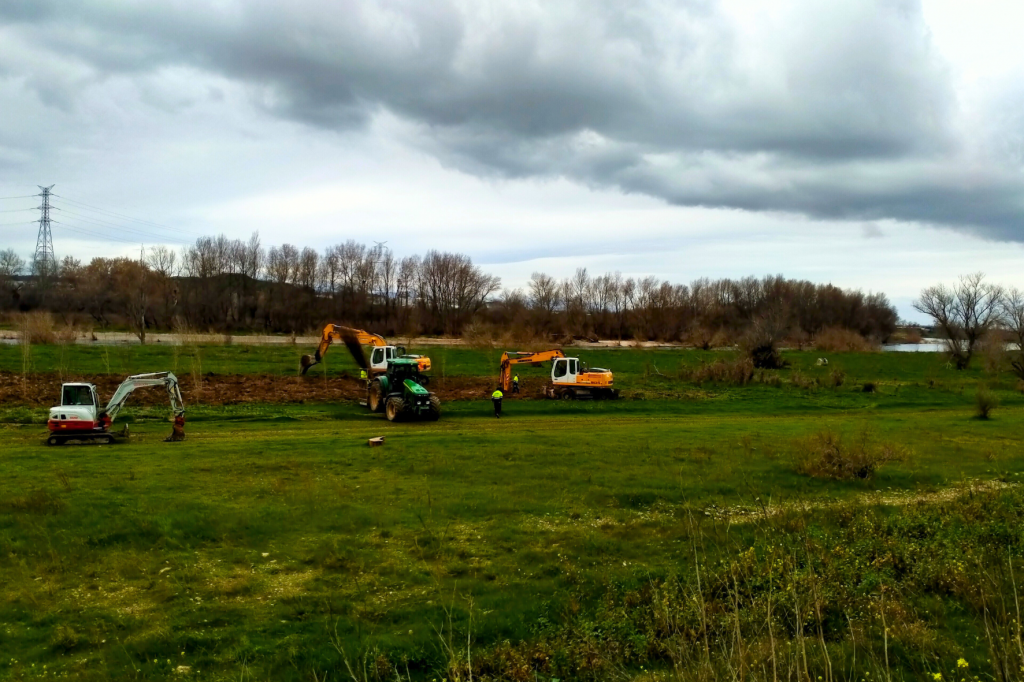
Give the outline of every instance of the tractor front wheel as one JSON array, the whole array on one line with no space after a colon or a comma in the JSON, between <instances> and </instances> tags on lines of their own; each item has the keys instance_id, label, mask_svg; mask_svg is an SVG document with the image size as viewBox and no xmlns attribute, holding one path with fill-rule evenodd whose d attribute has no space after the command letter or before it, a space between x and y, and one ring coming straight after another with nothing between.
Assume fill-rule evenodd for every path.
<instances>
[{"instance_id":1,"label":"tractor front wheel","mask_svg":"<svg viewBox=\"0 0 1024 682\"><path fill-rule=\"evenodd\" d=\"M382 411L384 408L384 398L382 386L379 381L374 380L369 386L368 391L368 406L371 411L375 413Z\"/></svg>"},{"instance_id":2,"label":"tractor front wheel","mask_svg":"<svg viewBox=\"0 0 1024 682\"><path fill-rule=\"evenodd\" d=\"M441 412L441 401L436 395L432 394L429 397L429 407L426 415L428 420L432 421L436 421L440 418Z\"/></svg>"},{"instance_id":3,"label":"tractor front wheel","mask_svg":"<svg viewBox=\"0 0 1024 682\"><path fill-rule=\"evenodd\" d=\"M392 397L387 399L385 406L385 412L387 420L391 422L400 421L405 406L404 401L401 397Z\"/></svg>"}]
</instances>

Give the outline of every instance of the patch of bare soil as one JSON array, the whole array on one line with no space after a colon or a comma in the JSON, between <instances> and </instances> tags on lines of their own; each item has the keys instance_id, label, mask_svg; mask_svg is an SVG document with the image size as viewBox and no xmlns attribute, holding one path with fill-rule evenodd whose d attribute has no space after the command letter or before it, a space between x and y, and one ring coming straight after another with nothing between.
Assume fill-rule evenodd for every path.
<instances>
[{"instance_id":1,"label":"patch of bare soil","mask_svg":"<svg viewBox=\"0 0 1024 682\"><path fill-rule=\"evenodd\" d=\"M206 405L228 405L244 403L327 403L365 399L364 382L352 377L324 378L272 375L216 375L211 373L201 377L198 394L194 379L190 375L178 376L185 404L200 402ZM21 375L10 372L0 372L0 405L51 406L59 401L61 379L57 373L34 373L23 379ZM442 401L488 399L494 388L494 379L485 377L446 377L432 381L427 388L438 394ZM65 376L65 381L86 382L96 384L101 400L107 400L125 378L109 375ZM133 405L165 405L168 399L162 388L148 388L136 392L130 400Z\"/></svg>"}]
</instances>

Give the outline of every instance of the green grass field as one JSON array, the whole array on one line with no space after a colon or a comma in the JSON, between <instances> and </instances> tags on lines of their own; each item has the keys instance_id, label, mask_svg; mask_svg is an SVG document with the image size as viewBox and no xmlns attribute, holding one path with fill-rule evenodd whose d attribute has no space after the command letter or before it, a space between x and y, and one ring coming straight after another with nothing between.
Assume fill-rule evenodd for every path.
<instances>
[{"instance_id":1,"label":"green grass field","mask_svg":"<svg viewBox=\"0 0 1024 682\"><path fill-rule=\"evenodd\" d=\"M680 380L682 370L734 354L619 349L579 353L590 364L612 368L630 399L608 402L507 401L503 420L493 419L487 401L449 401L439 424L391 424L353 404L190 406L187 442L161 443L169 428L165 409L125 409L134 436L124 445L47 448L42 429L25 405L0 405L0 577L0 678L313 679L490 679L830 679L1017 678L1024 675L1014 591L1024 545L1024 494L1017 487L1024 469L1024 399L1011 375L949 371L935 354L830 354L830 367L815 367L817 353L787 353L791 367L744 386ZM302 348L53 347L32 347L30 370L122 374L184 368L198 356L206 373L293 373ZM848 448L862 442L903 453L867 479L837 480L809 475L804 464L824 431L837 433ZM496 351L432 347L435 376L489 376L495 371ZM984 384L1001 400L989 421L974 418L975 392ZM0 370L23 372L21 348L0 346ZM355 369L336 351L328 357L327 376ZM366 439L385 434L386 446L369 449ZM540 381L543 369L525 369L524 378Z\"/></svg>"}]
</instances>

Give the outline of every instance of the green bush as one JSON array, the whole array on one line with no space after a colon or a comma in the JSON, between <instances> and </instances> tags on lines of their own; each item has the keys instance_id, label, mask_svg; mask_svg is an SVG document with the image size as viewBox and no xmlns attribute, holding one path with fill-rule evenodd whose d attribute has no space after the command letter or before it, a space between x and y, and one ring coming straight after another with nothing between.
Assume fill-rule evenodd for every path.
<instances>
[{"instance_id":1,"label":"green bush","mask_svg":"<svg viewBox=\"0 0 1024 682\"><path fill-rule=\"evenodd\" d=\"M999 406L999 399L992 391L984 387L980 387L976 393L976 416L978 419L985 420L989 419L993 410Z\"/></svg>"}]
</instances>

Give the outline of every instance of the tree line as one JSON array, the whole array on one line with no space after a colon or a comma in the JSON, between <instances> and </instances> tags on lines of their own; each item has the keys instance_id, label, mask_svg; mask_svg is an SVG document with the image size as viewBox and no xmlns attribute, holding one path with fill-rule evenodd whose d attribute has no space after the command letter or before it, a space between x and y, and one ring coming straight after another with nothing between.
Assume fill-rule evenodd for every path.
<instances>
[{"instance_id":1,"label":"tree line","mask_svg":"<svg viewBox=\"0 0 1024 682\"><path fill-rule=\"evenodd\" d=\"M535 272L525 288L502 289L500 279L484 272L466 255L437 251L399 258L382 245L370 247L352 240L319 251L287 244L265 248L257 233L245 240L203 236L178 252L162 246L151 248L143 258L95 258L87 264L66 256L53 277L24 278L26 264L12 251L0 251L0 308L7 310L47 310L69 321L103 327L128 326L144 340L147 330L167 330L183 324L193 329L232 332L302 333L333 320L384 334L458 335L483 328L510 330L523 337L546 338L580 337L683 341L704 347L734 342L751 329L769 324L783 337L801 344L829 327L849 330L881 343L896 329L897 313L886 296L776 276L733 280L700 278L686 284L609 273L593 276L583 267L565 280Z\"/></svg>"}]
</instances>

